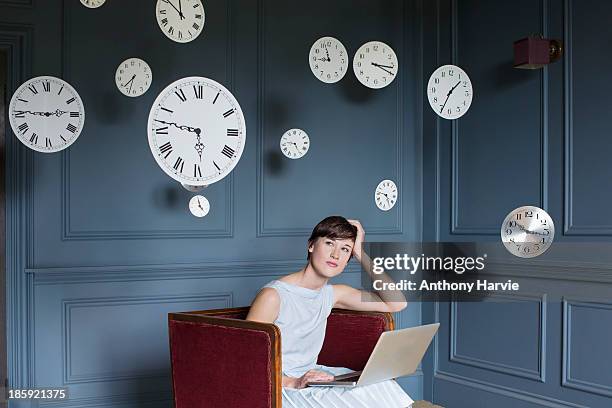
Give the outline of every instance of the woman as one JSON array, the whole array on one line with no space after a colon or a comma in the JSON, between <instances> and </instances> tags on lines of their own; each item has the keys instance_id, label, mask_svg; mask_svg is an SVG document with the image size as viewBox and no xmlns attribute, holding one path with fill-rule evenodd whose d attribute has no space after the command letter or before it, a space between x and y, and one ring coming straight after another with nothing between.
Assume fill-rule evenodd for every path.
<instances>
[{"instance_id":1,"label":"woman","mask_svg":"<svg viewBox=\"0 0 612 408\"><path fill-rule=\"evenodd\" d=\"M381 292L365 292L346 285L329 285L328 280L340 274L353 255L369 271L369 256L360 252L365 233L359 221L337 216L332 216L324 219L315 227L308 241L307 265L300 270L266 284L253 301L247 319L276 324L281 331L282 363L283 408L300 407L400 408L409 407L413 401L394 380L355 388L333 387L306 387L308 382L333 380L333 376L351 372L348 368L323 366L316 363L324 338L327 318L333 307L364 311L397 312L405 308L406 302L391 301L389 295ZM390 280L386 275L378 275L376 279ZM365 296L369 297L368 302L361 299Z\"/></svg>"}]
</instances>

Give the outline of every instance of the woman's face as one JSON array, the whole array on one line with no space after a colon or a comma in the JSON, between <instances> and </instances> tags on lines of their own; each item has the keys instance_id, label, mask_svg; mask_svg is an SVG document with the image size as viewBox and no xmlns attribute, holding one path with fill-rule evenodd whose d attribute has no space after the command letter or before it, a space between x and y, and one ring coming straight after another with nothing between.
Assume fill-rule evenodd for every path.
<instances>
[{"instance_id":1,"label":"woman's face","mask_svg":"<svg viewBox=\"0 0 612 408\"><path fill-rule=\"evenodd\" d=\"M332 277L341 273L345 267L349 260L352 252L354 241L349 239L333 239L325 237L320 237L307 249L310 253L310 262L317 271L327 277Z\"/></svg>"}]
</instances>

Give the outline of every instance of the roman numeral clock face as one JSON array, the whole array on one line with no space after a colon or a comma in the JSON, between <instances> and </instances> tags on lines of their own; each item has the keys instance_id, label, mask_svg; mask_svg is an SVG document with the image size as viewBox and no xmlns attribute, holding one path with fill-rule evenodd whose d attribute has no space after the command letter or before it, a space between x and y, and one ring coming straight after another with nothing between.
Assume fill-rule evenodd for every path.
<instances>
[{"instance_id":1,"label":"roman numeral clock face","mask_svg":"<svg viewBox=\"0 0 612 408\"><path fill-rule=\"evenodd\" d=\"M148 137L149 145L155 159L164 172L177 181L192 186L209 185L227 176L238 162L244 149L246 137L246 127L242 110L233 95L222 85L210 79L202 77L187 77L174 82L164 89L156 99L151 109L148 122Z\"/></svg>"},{"instance_id":2,"label":"roman numeral clock face","mask_svg":"<svg viewBox=\"0 0 612 408\"><path fill-rule=\"evenodd\" d=\"M205 20L205 15L201 0L157 0L156 15L159 26L162 31L167 37L176 42L185 43L192 41L202 32Z\"/></svg>"},{"instance_id":3,"label":"roman numeral clock face","mask_svg":"<svg viewBox=\"0 0 612 408\"><path fill-rule=\"evenodd\" d=\"M42 76L28 80L18 88L12 97L9 107L9 120L14 133L23 144L36 151L48 153L60 151L66 148L76 141L83 128L85 117L83 102L74 88L69 84L61 79L49 76Z\"/></svg>"}]
</instances>

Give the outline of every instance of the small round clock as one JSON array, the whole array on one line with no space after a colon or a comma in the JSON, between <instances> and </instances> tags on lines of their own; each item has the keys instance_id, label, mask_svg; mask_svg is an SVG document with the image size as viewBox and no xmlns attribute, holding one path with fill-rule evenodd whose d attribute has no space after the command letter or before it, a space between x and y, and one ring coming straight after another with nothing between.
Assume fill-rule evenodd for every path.
<instances>
[{"instance_id":1,"label":"small round clock","mask_svg":"<svg viewBox=\"0 0 612 408\"><path fill-rule=\"evenodd\" d=\"M531 258L542 254L549 248L553 241L554 237L554 224L552 219L547 212L540 208L533 206L522 206L510 212L504 220L501 226L501 238L504 245L509 252L516 256L524 258Z\"/></svg>"},{"instance_id":2,"label":"small round clock","mask_svg":"<svg viewBox=\"0 0 612 408\"><path fill-rule=\"evenodd\" d=\"M39 152L50 153L60 151L68 147L76 141L83 129L85 118L85 112L83 103L77 91L69 84L61 79L50 76L39 76L31 79L22 84L12 96L9 106L9 121L14 133L23 144L32 149Z\"/></svg>"},{"instance_id":3,"label":"small round clock","mask_svg":"<svg viewBox=\"0 0 612 408\"><path fill-rule=\"evenodd\" d=\"M200 195L195 195L197 196L192 197L189 203L189 208L192 214L197 217L203 217L207 215L210 209L210 205L208 200L204 196Z\"/></svg>"},{"instance_id":4,"label":"small round clock","mask_svg":"<svg viewBox=\"0 0 612 408\"><path fill-rule=\"evenodd\" d=\"M156 15L158 24L163 33L170 39L179 43L186 43L195 39L202 32L205 21L205 13L201 0L157 0Z\"/></svg>"},{"instance_id":5,"label":"small round clock","mask_svg":"<svg viewBox=\"0 0 612 408\"><path fill-rule=\"evenodd\" d=\"M106 0L80 0L83 5L89 8L97 8L101 6L105 3Z\"/></svg>"},{"instance_id":6,"label":"small round clock","mask_svg":"<svg viewBox=\"0 0 612 408\"><path fill-rule=\"evenodd\" d=\"M308 151L310 143L309 137L306 132L300 129L290 129L285 132L281 138L280 143L280 148L285 156L291 159L298 159L304 156Z\"/></svg>"},{"instance_id":7,"label":"small round clock","mask_svg":"<svg viewBox=\"0 0 612 408\"><path fill-rule=\"evenodd\" d=\"M382 180L376 188L374 196L375 202L378 208L383 211L387 211L393 208L397 201L398 195L396 184L391 180Z\"/></svg>"},{"instance_id":8,"label":"small round clock","mask_svg":"<svg viewBox=\"0 0 612 408\"><path fill-rule=\"evenodd\" d=\"M246 141L246 126L243 113L238 102L230 92L222 85L213 80L202 77L187 77L176 81L167 86L157 97L150 110L147 129L149 145L156 162L167 175L180 182L191 186L208 185L220 180L229 174L240 160Z\"/></svg>"},{"instance_id":9,"label":"small round clock","mask_svg":"<svg viewBox=\"0 0 612 408\"><path fill-rule=\"evenodd\" d=\"M334 83L340 81L346 73L348 65L348 58L346 49L340 41L332 37L322 37L316 41L312 46L309 53L309 62L311 70L316 77L323 82L328 83Z\"/></svg>"},{"instance_id":10,"label":"small round clock","mask_svg":"<svg viewBox=\"0 0 612 408\"><path fill-rule=\"evenodd\" d=\"M392 48L383 42L376 41L372 41L362 45L357 51L353 60L353 70L358 80L367 87L375 89L379 89L389 85L396 77L398 70L398 62L397 57Z\"/></svg>"},{"instance_id":11,"label":"small round clock","mask_svg":"<svg viewBox=\"0 0 612 408\"><path fill-rule=\"evenodd\" d=\"M150 87L152 79L152 72L148 64L140 58L129 58L121 63L117 68L115 78L117 88L125 95L131 97L137 97L143 95Z\"/></svg>"},{"instance_id":12,"label":"small round clock","mask_svg":"<svg viewBox=\"0 0 612 408\"><path fill-rule=\"evenodd\" d=\"M460 67L453 65L445 65L436 69L432 74L429 79L427 91L429 103L436 114L445 119L456 119L464 115L470 107L473 96L473 91L471 82L469 77Z\"/></svg>"}]
</instances>

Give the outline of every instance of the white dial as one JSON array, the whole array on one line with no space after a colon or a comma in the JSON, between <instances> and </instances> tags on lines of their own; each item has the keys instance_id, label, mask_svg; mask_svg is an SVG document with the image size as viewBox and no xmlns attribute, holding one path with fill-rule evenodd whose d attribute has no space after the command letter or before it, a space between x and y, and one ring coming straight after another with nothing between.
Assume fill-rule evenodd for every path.
<instances>
[{"instance_id":1,"label":"white dial","mask_svg":"<svg viewBox=\"0 0 612 408\"><path fill-rule=\"evenodd\" d=\"M391 180L382 180L378 185L375 191L374 199L376 204L379 209L383 211L387 211L393 208L397 201L398 195L398 191L395 183Z\"/></svg>"},{"instance_id":2,"label":"white dial","mask_svg":"<svg viewBox=\"0 0 612 408\"><path fill-rule=\"evenodd\" d=\"M80 0L83 5L89 8L97 8L101 6L105 3L106 0Z\"/></svg>"},{"instance_id":3,"label":"white dial","mask_svg":"<svg viewBox=\"0 0 612 408\"><path fill-rule=\"evenodd\" d=\"M470 107L473 96L473 91L471 82L469 77L460 67L453 65L445 65L436 69L432 74L429 80L427 90L428 98L430 105L436 114L446 119L456 119L464 115Z\"/></svg>"},{"instance_id":4,"label":"white dial","mask_svg":"<svg viewBox=\"0 0 612 408\"><path fill-rule=\"evenodd\" d=\"M117 88L125 95L131 97L137 97L143 95L150 87L152 79L152 72L148 64L140 58L129 58L121 63L117 68L115 78Z\"/></svg>"},{"instance_id":5,"label":"white dial","mask_svg":"<svg viewBox=\"0 0 612 408\"><path fill-rule=\"evenodd\" d=\"M192 41L202 32L205 21L205 13L201 0L157 0L156 13L157 21L160 28L167 37L176 42L185 43Z\"/></svg>"},{"instance_id":6,"label":"white dial","mask_svg":"<svg viewBox=\"0 0 612 408\"><path fill-rule=\"evenodd\" d=\"M553 241L555 232L553 220L547 212L535 206L524 206L515 209L508 214L504 220L501 227L501 238L504 245L508 251L516 256L524 258L531 258L542 254L549 248Z\"/></svg>"},{"instance_id":7,"label":"white dial","mask_svg":"<svg viewBox=\"0 0 612 408\"><path fill-rule=\"evenodd\" d=\"M280 146L281 150L285 156L291 159L298 159L304 156L308 151L310 143L309 137L306 132L300 129L290 129L283 134L280 141Z\"/></svg>"},{"instance_id":8,"label":"white dial","mask_svg":"<svg viewBox=\"0 0 612 408\"><path fill-rule=\"evenodd\" d=\"M60 151L66 148L76 141L83 128L85 117L84 105L76 90L68 83L58 78L49 76L42 76L30 79L20 86L11 98L9 109L9 120L14 133L23 144L36 151L48 153Z\"/></svg>"},{"instance_id":9,"label":"white dial","mask_svg":"<svg viewBox=\"0 0 612 408\"><path fill-rule=\"evenodd\" d=\"M309 57L310 67L314 75L323 82L328 83L334 83L340 81L346 73L348 66L348 57L346 49L340 41L332 37L323 37L314 42L310 50Z\"/></svg>"},{"instance_id":10,"label":"white dial","mask_svg":"<svg viewBox=\"0 0 612 408\"><path fill-rule=\"evenodd\" d=\"M353 60L353 66L354 72L358 80L364 85L370 88L377 89L382 88L390 84L396 77L398 70L398 62L397 57L393 49L386 44L378 41L371 41L361 46L356 53Z\"/></svg>"},{"instance_id":11,"label":"white dial","mask_svg":"<svg viewBox=\"0 0 612 408\"><path fill-rule=\"evenodd\" d=\"M177 181L191 186L208 185L220 180L229 174L239 161L245 145L246 137L246 126L243 113L237 100L225 87L213 80L202 77L188 77L176 81L166 87L155 100L150 111L147 130L150 149L155 159L164 172Z\"/></svg>"},{"instance_id":12,"label":"white dial","mask_svg":"<svg viewBox=\"0 0 612 408\"><path fill-rule=\"evenodd\" d=\"M200 195L195 195L197 196L192 197L189 203L189 208L192 214L197 217L203 217L207 215L210 209L210 205L208 200L204 196Z\"/></svg>"}]
</instances>

